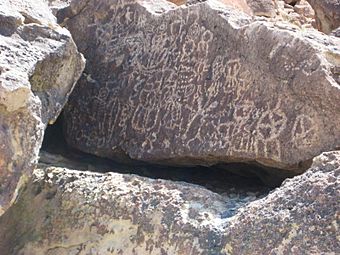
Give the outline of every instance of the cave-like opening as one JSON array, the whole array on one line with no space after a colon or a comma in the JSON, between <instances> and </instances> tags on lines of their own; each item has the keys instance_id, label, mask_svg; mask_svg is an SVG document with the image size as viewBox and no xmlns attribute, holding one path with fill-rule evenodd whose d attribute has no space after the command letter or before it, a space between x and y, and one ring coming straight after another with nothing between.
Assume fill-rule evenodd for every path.
<instances>
[{"instance_id":1,"label":"cave-like opening","mask_svg":"<svg viewBox=\"0 0 340 255\"><path fill-rule=\"evenodd\" d=\"M219 164L208 167L204 166L180 167L165 165L153 164L132 160L127 163L118 162L113 160L92 155L79 151L68 146L63 134L63 119L62 114L53 125L49 125L46 130L44 139L40 154L40 166L48 166L63 167L75 170L102 172L100 173L113 172L127 174L133 174L154 179L163 179L172 181L189 183L200 186L219 194L225 198L226 203L230 204L230 209L225 217L230 217L236 213L238 209L253 201L261 198L265 196L272 190L280 185L284 179L292 175L279 169L269 169L258 164L252 163L243 163L239 162L226 164ZM268 175L270 172L274 173Z\"/></svg>"},{"instance_id":2,"label":"cave-like opening","mask_svg":"<svg viewBox=\"0 0 340 255\"><path fill-rule=\"evenodd\" d=\"M177 181L183 181L204 186L214 191L227 189L227 187L236 186L236 188L240 186L248 187L250 189L265 189L268 187L274 187L279 186L286 177L291 177L287 173L278 169L269 169L254 163L238 163L220 164L208 167L204 166L185 167L151 164L134 160L124 164L110 159L102 158L79 151L68 146L63 134L63 117L61 115L54 124L47 127L41 151L40 159L40 163L51 164L56 164L56 166L63 166L81 170L86 170L102 172L106 172L111 171L115 172L135 174L151 178L167 179ZM266 178L266 174L271 171L275 174Z\"/></svg>"}]
</instances>

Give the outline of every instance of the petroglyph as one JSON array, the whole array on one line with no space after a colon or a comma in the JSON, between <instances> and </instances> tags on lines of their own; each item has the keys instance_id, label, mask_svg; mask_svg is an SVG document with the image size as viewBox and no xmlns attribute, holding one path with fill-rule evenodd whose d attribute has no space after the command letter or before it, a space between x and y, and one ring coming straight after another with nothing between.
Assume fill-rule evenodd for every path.
<instances>
[{"instance_id":1,"label":"petroglyph","mask_svg":"<svg viewBox=\"0 0 340 255\"><path fill-rule=\"evenodd\" d=\"M294 145L301 149L303 149L307 148L313 144L317 138L315 134L316 134L315 125L312 118L306 115L301 115L296 118L292 131L292 137L294 137Z\"/></svg>"},{"instance_id":2,"label":"petroglyph","mask_svg":"<svg viewBox=\"0 0 340 255\"><path fill-rule=\"evenodd\" d=\"M294 58L290 65L305 64L307 54L298 51L306 45L303 40L297 41L295 35L270 30L265 23L253 24L245 18L240 18L240 25L237 29L237 21L228 21L233 11L213 8L209 1L183 8L168 7L164 4L162 13L153 14L137 1L102 1L100 7L90 0L82 15L66 22L87 59L92 82L83 77L75 91L65 112L67 140L71 145L91 153L109 156L114 154L113 148L124 151L131 157L146 160L156 160L198 158L209 163L239 158L248 160L267 159L273 163L280 162L280 166L291 165L302 160L306 160L320 149L314 148L304 154L298 150L316 143L320 130L313 128L313 118L323 118L315 109L302 105L297 111L293 106L298 99L291 89L292 82L281 79L294 76L290 72L298 72L300 66L291 68L288 75L284 67L289 59ZM267 64L271 51L281 39L287 43L287 47L282 49L271 64ZM301 79L306 84L314 82L312 75L306 71ZM309 49L308 54L314 57L315 49ZM287 141L296 149L285 148ZM332 144L339 144L339 140L330 139ZM340 134L339 128L333 127L334 133ZM89 25L89 16L93 17L93 22ZM85 37L91 39L84 45Z\"/></svg>"}]
</instances>

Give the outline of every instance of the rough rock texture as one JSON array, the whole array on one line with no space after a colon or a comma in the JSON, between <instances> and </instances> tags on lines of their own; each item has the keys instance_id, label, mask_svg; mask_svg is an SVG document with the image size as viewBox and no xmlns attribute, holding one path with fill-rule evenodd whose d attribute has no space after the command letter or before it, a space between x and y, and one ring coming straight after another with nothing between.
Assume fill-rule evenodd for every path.
<instances>
[{"instance_id":1,"label":"rough rock texture","mask_svg":"<svg viewBox=\"0 0 340 255\"><path fill-rule=\"evenodd\" d=\"M44 255L89 254L184 254L188 255L209 254L336 254L340 251L338 236L340 206L338 202L340 198L339 188L340 174L340 152L329 152L316 158L312 167L305 174L286 181L283 185L264 198L250 203L239 209L236 215L229 213L233 207L226 198L194 185L161 180L154 180L131 175L90 173L52 167L35 171L34 177L20 195L17 203L0 218L0 249L6 254Z\"/></svg>"},{"instance_id":2,"label":"rough rock texture","mask_svg":"<svg viewBox=\"0 0 340 255\"><path fill-rule=\"evenodd\" d=\"M277 4L277 0L247 0L247 2L249 6L252 10L255 15L259 16L272 17L276 16Z\"/></svg>"},{"instance_id":3,"label":"rough rock texture","mask_svg":"<svg viewBox=\"0 0 340 255\"><path fill-rule=\"evenodd\" d=\"M238 1L232 0L218 0L229 7L232 7L237 9L241 11L250 15L254 14L253 13L250 7L247 2L247 0L236 0Z\"/></svg>"},{"instance_id":4,"label":"rough rock texture","mask_svg":"<svg viewBox=\"0 0 340 255\"><path fill-rule=\"evenodd\" d=\"M56 24L55 18L43 1L9 0L2 0L0 4L0 142L0 215L8 207L15 196L14 194L17 187L32 171L37 159L39 149L42 141L44 129L48 122L52 122L59 114L84 67L84 61L77 49L68 31Z\"/></svg>"},{"instance_id":5,"label":"rough rock texture","mask_svg":"<svg viewBox=\"0 0 340 255\"><path fill-rule=\"evenodd\" d=\"M313 10L306 0L291 1L275 0L216 0L222 3L226 5L226 6L234 8L253 16L258 16L270 18L281 19L286 20L292 23L299 25L311 24L314 19L314 12ZM167 0L177 5L189 4L194 4L198 2L203 2L207 0L199 1L201 0Z\"/></svg>"},{"instance_id":6,"label":"rough rock texture","mask_svg":"<svg viewBox=\"0 0 340 255\"><path fill-rule=\"evenodd\" d=\"M244 161L256 161L268 166L297 170L306 169L304 163L320 153L340 146L340 98L339 73L339 40L325 36L313 30L299 30L279 21L276 25L265 21L252 21L248 16L227 8L215 0L176 8L174 4L160 0L156 6L147 1L90 0L86 2L74 0L64 13L69 13L71 18L64 20L64 24L69 28L80 50L88 60L86 69L65 111L65 135L69 144L83 151L106 157L114 157L126 154L132 158L147 161L169 162L177 164L213 164L217 162Z\"/></svg>"},{"instance_id":7,"label":"rough rock texture","mask_svg":"<svg viewBox=\"0 0 340 255\"><path fill-rule=\"evenodd\" d=\"M315 10L317 26L320 31L322 31L327 34L331 33L333 30L337 29L340 25L340 1L338 0L307 0L313 8Z\"/></svg>"},{"instance_id":8,"label":"rough rock texture","mask_svg":"<svg viewBox=\"0 0 340 255\"><path fill-rule=\"evenodd\" d=\"M313 9L310 5L306 0L299 0L301 1L294 2L294 7L292 3L290 4L286 4L282 1L278 1L278 11L277 9L278 14L276 17L276 19L287 21L302 28L309 28L316 27L315 17L315 13Z\"/></svg>"},{"instance_id":9,"label":"rough rock texture","mask_svg":"<svg viewBox=\"0 0 340 255\"><path fill-rule=\"evenodd\" d=\"M340 27L332 31L331 35L336 37L340 37Z\"/></svg>"},{"instance_id":10,"label":"rough rock texture","mask_svg":"<svg viewBox=\"0 0 340 255\"><path fill-rule=\"evenodd\" d=\"M72 0L44 0L48 2L48 5L52 11L54 15L57 15L57 12L61 9L65 8L65 7L69 6L69 5L71 1Z\"/></svg>"},{"instance_id":11,"label":"rough rock texture","mask_svg":"<svg viewBox=\"0 0 340 255\"><path fill-rule=\"evenodd\" d=\"M254 202L241 210L241 212L234 217L230 226L228 226L227 236L229 251L233 254L340 254L339 234L340 212L340 168L340 151L323 153L314 159L312 167L304 174L285 181L280 188L275 190L265 198Z\"/></svg>"}]
</instances>

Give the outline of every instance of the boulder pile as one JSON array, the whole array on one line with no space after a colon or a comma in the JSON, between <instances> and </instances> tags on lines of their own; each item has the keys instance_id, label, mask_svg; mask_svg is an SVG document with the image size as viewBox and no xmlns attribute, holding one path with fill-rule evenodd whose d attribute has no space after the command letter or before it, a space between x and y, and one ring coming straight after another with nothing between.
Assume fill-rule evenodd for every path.
<instances>
[{"instance_id":1,"label":"boulder pile","mask_svg":"<svg viewBox=\"0 0 340 255\"><path fill-rule=\"evenodd\" d=\"M339 237L340 137L340 72L339 1L287 0L190 0L176 1L154 0L1 0L0 8L0 254L27 255L111 254L120 255L153 255L336 254L340 253Z\"/></svg>"}]
</instances>

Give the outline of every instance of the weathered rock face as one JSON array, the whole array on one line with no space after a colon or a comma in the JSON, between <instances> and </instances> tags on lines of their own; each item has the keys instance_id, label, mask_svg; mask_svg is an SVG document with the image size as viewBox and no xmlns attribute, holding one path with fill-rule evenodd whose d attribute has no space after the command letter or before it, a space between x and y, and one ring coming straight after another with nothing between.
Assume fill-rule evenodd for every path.
<instances>
[{"instance_id":1,"label":"weathered rock face","mask_svg":"<svg viewBox=\"0 0 340 255\"><path fill-rule=\"evenodd\" d=\"M331 33L333 30L337 29L340 25L340 1L338 0L322 0L324 1L316 0L307 0L313 8L315 10L317 26L320 31L322 31L327 34Z\"/></svg>"},{"instance_id":2,"label":"weathered rock face","mask_svg":"<svg viewBox=\"0 0 340 255\"><path fill-rule=\"evenodd\" d=\"M13 0L7 1L0 2L0 118L0 215L7 208L15 197L14 193L18 186L31 172L36 162L45 127L49 121L53 122L60 112L67 98L84 67L84 61L77 49L68 31L56 24L55 19L44 2L38 1Z\"/></svg>"},{"instance_id":3,"label":"weathered rock face","mask_svg":"<svg viewBox=\"0 0 340 255\"><path fill-rule=\"evenodd\" d=\"M0 218L0 249L6 254L63 255L76 253L81 255L86 254L201 254L314 254L337 253L340 248L337 240L338 228L337 214L339 210L340 152L329 152L316 158L311 169L302 175L286 181L283 185L264 198L250 203L238 210L237 215L229 214L233 206L228 199L194 185L161 180L155 180L129 175L82 172L52 167L35 171L33 178L21 194L17 203Z\"/></svg>"},{"instance_id":4,"label":"weathered rock face","mask_svg":"<svg viewBox=\"0 0 340 255\"><path fill-rule=\"evenodd\" d=\"M339 219L340 205L338 202L340 198L339 186L340 184L340 151L323 153L314 159L312 167L304 174L285 181L281 187L275 190L263 199L255 201L243 209L233 219L231 224L228 228L226 238L228 242L229 251L233 254L335 254L340 251L340 245L338 241L339 235Z\"/></svg>"},{"instance_id":5,"label":"weathered rock face","mask_svg":"<svg viewBox=\"0 0 340 255\"><path fill-rule=\"evenodd\" d=\"M272 17L276 16L277 4L277 0L247 0L247 2L250 7L255 15L259 16Z\"/></svg>"},{"instance_id":6,"label":"weathered rock face","mask_svg":"<svg viewBox=\"0 0 340 255\"><path fill-rule=\"evenodd\" d=\"M309 28L316 27L315 17L315 13L313 9L310 5L306 0L300 0L298 1L278 1L278 8L277 12L279 13L276 19L281 19L285 21L287 21L302 28ZM286 4L285 2L290 2L290 4Z\"/></svg>"},{"instance_id":7,"label":"weathered rock face","mask_svg":"<svg viewBox=\"0 0 340 255\"><path fill-rule=\"evenodd\" d=\"M305 169L303 163L321 152L340 147L340 89L338 81L339 41L311 30L297 30L278 21L277 26L265 21L251 21L249 17L212 1L176 8L174 4L160 1L151 8L147 1L142 4L137 1L91 0L89 1L73 1L65 13L69 13L73 18L63 21L72 33L79 48L85 55L88 61L87 67L65 111L65 135L69 144L83 151L107 157L114 157L124 153L135 159L182 164L213 164L217 162L242 161L257 161L265 165L288 169Z\"/></svg>"},{"instance_id":8,"label":"weathered rock face","mask_svg":"<svg viewBox=\"0 0 340 255\"><path fill-rule=\"evenodd\" d=\"M68 6L69 6L69 5L71 1L72 0L47 0L49 1L45 0L48 2L49 9L50 8L54 15L56 15L59 10L64 8Z\"/></svg>"}]
</instances>

